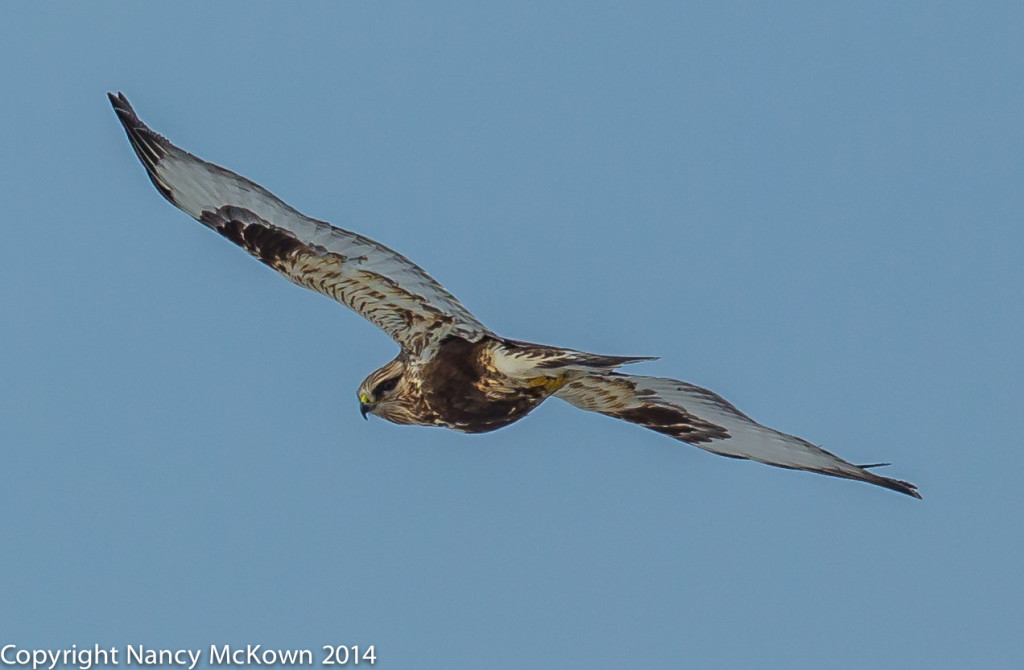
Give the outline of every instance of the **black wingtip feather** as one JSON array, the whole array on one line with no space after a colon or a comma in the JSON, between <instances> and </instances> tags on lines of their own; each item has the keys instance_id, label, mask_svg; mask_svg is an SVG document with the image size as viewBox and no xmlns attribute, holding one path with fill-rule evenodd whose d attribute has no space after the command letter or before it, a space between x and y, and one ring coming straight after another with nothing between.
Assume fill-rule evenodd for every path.
<instances>
[{"instance_id":1,"label":"black wingtip feather","mask_svg":"<svg viewBox=\"0 0 1024 670\"><path fill-rule=\"evenodd\" d=\"M140 126L147 129L145 125L139 119L127 98L119 91L117 95L107 92L108 98L119 119L126 129Z\"/></svg>"},{"instance_id":2,"label":"black wingtip feather","mask_svg":"<svg viewBox=\"0 0 1024 670\"><path fill-rule=\"evenodd\" d=\"M140 120L128 100L123 93L118 92L116 96L108 91L108 97L117 116L122 125L137 156L144 166L153 184L161 194L171 203L177 205L168 186L161 182L156 173L156 168L159 163L167 154L168 141L153 131Z\"/></svg>"},{"instance_id":3,"label":"black wingtip feather","mask_svg":"<svg viewBox=\"0 0 1024 670\"><path fill-rule=\"evenodd\" d=\"M917 499L922 499L922 495L917 491L917 487L913 484L905 481L882 477L878 477L878 479L873 479L865 480L888 489L908 495Z\"/></svg>"},{"instance_id":4,"label":"black wingtip feather","mask_svg":"<svg viewBox=\"0 0 1024 670\"><path fill-rule=\"evenodd\" d=\"M885 477L871 473L866 473L871 476L863 480L910 496L918 499L922 499L921 495L914 484L906 481ZM869 468L883 467L891 465L891 463L879 463L867 464L856 466L866 471Z\"/></svg>"}]
</instances>

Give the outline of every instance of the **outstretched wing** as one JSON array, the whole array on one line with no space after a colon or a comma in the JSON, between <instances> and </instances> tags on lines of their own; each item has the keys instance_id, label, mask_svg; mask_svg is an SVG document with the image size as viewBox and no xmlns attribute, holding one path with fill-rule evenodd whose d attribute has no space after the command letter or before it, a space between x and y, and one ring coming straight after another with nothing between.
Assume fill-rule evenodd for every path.
<instances>
[{"instance_id":1,"label":"outstretched wing","mask_svg":"<svg viewBox=\"0 0 1024 670\"><path fill-rule=\"evenodd\" d=\"M810 471L833 476L863 481L897 491L917 498L921 497L913 484L877 475L860 466L852 464L802 439L758 424L715 393L700 387L673 379L627 375L616 373L598 374L594 373L567 384L555 394L577 407L632 422L717 454L737 458L749 459L780 467Z\"/></svg>"},{"instance_id":2,"label":"outstretched wing","mask_svg":"<svg viewBox=\"0 0 1024 670\"><path fill-rule=\"evenodd\" d=\"M473 342L490 332L453 296L408 258L366 237L302 215L262 187L230 171L200 159L175 146L141 122L124 95L108 95L136 153L159 192L175 206L232 241L293 282L326 295L342 303L377 325L412 355L430 358L438 343L448 335L457 335Z\"/></svg>"}]
</instances>

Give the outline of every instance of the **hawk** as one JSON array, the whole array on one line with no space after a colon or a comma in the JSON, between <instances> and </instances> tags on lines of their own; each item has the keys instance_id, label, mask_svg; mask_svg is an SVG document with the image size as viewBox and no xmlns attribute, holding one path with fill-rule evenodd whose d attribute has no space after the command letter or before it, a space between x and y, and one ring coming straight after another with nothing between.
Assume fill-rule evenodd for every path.
<instances>
[{"instance_id":1,"label":"hawk","mask_svg":"<svg viewBox=\"0 0 1024 670\"><path fill-rule=\"evenodd\" d=\"M444 427L468 433L488 432L518 421L552 395L580 408L630 422L720 455L866 482L919 498L915 485L868 471L873 465L857 466L805 440L759 424L710 390L673 379L619 373L620 366L651 358L601 355L508 339L489 330L433 278L406 257L369 238L305 216L256 183L184 151L147 127L138 117L124 95L107 94L131 144L154 186L168 201L294 283L333 298L375 324L396 341L401 350L394 359L369 375L358 387L359 410L395 423Z\"/></svg>"}]
</instances>

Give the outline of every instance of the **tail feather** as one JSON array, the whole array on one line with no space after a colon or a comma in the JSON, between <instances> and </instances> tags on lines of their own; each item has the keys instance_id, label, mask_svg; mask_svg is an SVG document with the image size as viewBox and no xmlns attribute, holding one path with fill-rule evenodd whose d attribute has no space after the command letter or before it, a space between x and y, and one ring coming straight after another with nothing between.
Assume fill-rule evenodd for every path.
<instances>
[{"instance_id":1,"label":"tail feather","mask_svg":"<svg viewBox=\"0 0 1024 670\"><path fill-rule=\"evenodd\" d=\"M659 357L633 356L617 356L594 354L580 351L537 344L504 338L500 341L503 357L515 362L520 366L528 368L532 371L550 371L572 369L610 371L623 365L657 359Z\"/></svg>"},{"instance_id":2,"label":"tail feather","mask_svg":"<svg viewBox=\"0 0 1024 670\"><path fill-rule=\"evenodd\" d=\"M658 357L635 357L599 355L570 350L562 350L562 355L548 359L542 362L539 367L552 369L570 366L577 366L605 370L612 370L627 364L656 360Z\"/></svg>"}]
</instances>

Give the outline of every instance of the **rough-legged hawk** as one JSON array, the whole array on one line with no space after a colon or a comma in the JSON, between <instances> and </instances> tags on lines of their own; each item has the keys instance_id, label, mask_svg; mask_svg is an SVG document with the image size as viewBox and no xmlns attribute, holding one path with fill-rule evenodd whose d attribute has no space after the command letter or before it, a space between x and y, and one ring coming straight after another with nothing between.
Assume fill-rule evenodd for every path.
<instances>
[{"instance_id":1,"label":"rough-legged hawk","mask_svg":"<svg viewBox=\"0 0 1024 670\"><path fill-rule=\"evenodd\" d=\"M305 216L255 183L179 149L140 121L124 95L108 97L152 183L167 200L295 283L334 298L382 329L400 345L399 356L365 378L358 390L360 410L396 423L442 426L470 433L490 431L517 421L552 395L584 409L631 422L718 454L871 483L920 498L913 484L879 475L844 460L804 440L758 424L715 393L679 380L622 374L616 368L646 358L600 355L506 339L492 332L429 275L405 257L363 236Z\"/></svg>"}]
</instances>

